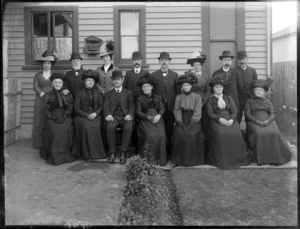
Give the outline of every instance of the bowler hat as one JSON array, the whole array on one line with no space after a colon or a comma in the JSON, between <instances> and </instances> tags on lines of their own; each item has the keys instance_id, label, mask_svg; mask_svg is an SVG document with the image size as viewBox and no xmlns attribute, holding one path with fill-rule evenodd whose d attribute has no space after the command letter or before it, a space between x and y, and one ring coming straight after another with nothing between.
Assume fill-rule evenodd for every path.
<instances>
[{"instance_id":1,"label":"bowler hat","mask_svg":"<svg viewBox=\"0 0 300 229\"><path fill-rule=\"evenodd\" d=\"M206 59L206 55L203 55L201 51L197 51L193 53L192 53L191 57L187 60L187 64L193 65L194 62L200 62L202 64L204 63Z\"/></svg>"},{"instance_id":2,"label":"bowler hat","mask_svg":"<svg viewBox=\"0 0 300 229\"><path fill-rule=\"evenodd\" d=\"M160 59L167 59L171 60L170 55L168 52L161 52L159 57L157 58Z\"/></svg>"},{"instance_id":3,"label":"bowler hat","mask_svg":"<svg viewBox=\"0 0 300 229\"><path fill-rule=\"evenodd\" d=\"M137 84L140 88L141 87L145 84L149 84L153 86L153 88L156 84L157 83L154 76L151 76L150 73L148 73L144 76L139 78L137 82Z\"/></svg>"},{"instance_id":4,"label":"bowler hat","mask_svg":"<svg viewBox=\"0 0 300 229\"><path fill-rule=\"evenodd\" d=\"M112 77L110 78L114 79L118 78L122 78L125 76L122 75L122 71L118 70L116 70L112 72Z\"/></svg>"},{"instance_id":5,"label":"bowler hat","mask_svg":"<svg viewBox=\"0 0 300 229\"><path fill-rule=\"evenodd\" d=\"M142 59L142 56L140 52L136 51L132 53L132 57L133 61L135 59Z\"/></svg>"},{"instance_id":6,"label":"bowler hat","mask_svg":"<svg viewBox=\"0 0 300 229\"><path fill-rule=\"evenodd\" d=\"M74 51L71 55L70 61L74 59L78 59L82 60L82 59L79 53L75 52Z\"/></svg>"},{"instance_id":7,"label":"bowler hat","mask_svg":"<svg viewBox=\"0 0 300 229\"><path fill-rule=\"evenodd\" d=\"M220 61L221 60L226 57L230 57L232 59L234 58L233 54L232 56L230 51L223 51L221 56L219 56Z\"/></svg>"},{"instance_id":8,"label":"bowler hat","mask_svg":"<svg viewBox=\"0 0 300 229\"><path fill-rule=\"evenodd\" d=\"M42 55L40 58L36 59L36 61L41 62L53 62L53 63L57 61L58 59L58 58L55 52L53 51L46 50Z\"/></svg>"},{"instance_id":9,"label":"bowler hat","mask_svg":"<svg viewBox=\"0 0 300 229\"><path fill-rule=\"evenodd\" d=\"M226 86L227 83L224 78L225 78L225 73L221 73L214 75L211 79L209 83L212 86L217 85L221 85Z\"/></svg>"},{"instance_id":10,"label":"bowler hat","mask_svg":"<svg viewBox=\"0 0 300 229\"><path fill-rule=\"evenodd\" d=\"M99 73L97 71L90 69L85 71L84 72L82 76L82 80L84 80L88 78L90 78L94 79L97 84L99 81Z\"/></svg>"},{"instance_id":11,"label":"bowler hat","mask_svg":"<svg viewBox=\"0 0 300 229\"><path fill-rule=\"evenodd\" d=\"M239 51L238 51L237 55L237 59L239 59L240 60L246 58L244 57L248 57L247 54L247 52L243 50Z\"/></svg>"},{"instance_id":12,"label":"bowler hat","mask_svg":"<svg viewBox=\"0 0 300 229\"><path fill-rule=\"evenodd\" d=\"M61 79L63 82L64 78L64 75L61 73L55 72L51 74L50 78L49 78L51 82L56 79Z\"/></svg>"},{"instance_id":13,"label":"bowler hat","mask_svg":"<svg viewBox=\"0 0 300 229\"><path fill-rule=\"evenodd\" d=\"M250 83L250 88L252 89L258 87L264 88L267 92L269 89L270 85L270 81L265 80L261 79L257 79L259 80L255 80Z\"/></svg>"},{"instance_id":14,"label":"bowler hat","mask_svg":"<svg viewBox=\"0 0 300 229\"><path fill-rule=\"evenodd\" d=\"M178 78L177 82L175 83L182 85L183 83L187 83L192 84L199 82L198 81L197 77L193 74L195 73L189 72L191 73L186 73Z\"/></svg>"}]
</instances>

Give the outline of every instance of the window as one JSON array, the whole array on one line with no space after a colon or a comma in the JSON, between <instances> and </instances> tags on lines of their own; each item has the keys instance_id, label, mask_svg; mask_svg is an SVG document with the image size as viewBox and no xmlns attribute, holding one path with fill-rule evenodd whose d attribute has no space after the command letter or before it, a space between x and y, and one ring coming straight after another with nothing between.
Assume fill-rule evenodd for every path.
<instances>
[{"instance_id":1,"label":"window","mask_svg":"<svg viewBox=\"0 0 300 229\"><path fill-rule=\"evenodd\" d=\"M114 6L114 33L115 51L114 62L120 67L127 67L131 66L131 59L133 51L140 51L145 60L146 49L145 32L145 6Z\"/></svg>"},{"instance_id":2,"label":"window","mask_svg":"<svg viewBox=\"0 0 300 229\"><path fill-rule=\"evenodd\" d=\"M35 60L40 57L46 49L53 50L57 53L59 60L55 66L60 65L69 65L69 59L73 51L78 51L78 8L73 6L70 7L39 7L25 8L25 37L26 47L25 51L26 59L26 65L39 65L39 63Z\"/></svg>"}]
</instances>

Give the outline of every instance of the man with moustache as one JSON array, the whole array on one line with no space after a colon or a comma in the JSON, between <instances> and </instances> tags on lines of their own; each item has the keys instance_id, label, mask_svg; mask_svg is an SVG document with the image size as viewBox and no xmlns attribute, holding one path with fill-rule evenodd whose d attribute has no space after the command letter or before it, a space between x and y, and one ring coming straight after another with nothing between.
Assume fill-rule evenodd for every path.
<instances>
[{"instance_id":1,"label":"man with moustache","mask_svg":"<svg viewBox=\"0 0 300 229\"><path fill-rule=\"evenodd\" d=\"M245 103L248 99L254 98L254 96L252 92L251 93L250 84L251 82L258 79L258 77L255 69L247 65L248 60L248 56L246 51L242 50L240 51L238 51L237 56L239 66L236 68L239 72L241 76L243 84L244 92L242 96L240 98L240 111L242 115L244 109Z\"/></svg>"},{"instance_id":2,"label":"man with moustache","mask_svg":"<svg viewBox=\"0 0 300 229\"><path fill-rule=\"evenodd\" d=\"M141 67L143 59L141 53L137 51L136 51L132 53L132 61L133 67L132 69L127 71L125 75L123 86L123 87L132 91L135 99L140 95L141 91L140 87L137 86L137 82L140 77L143 77L150 72L147 71L142 69L142 67Z\"/></svg>"},{"instance_id":3,"label":"man with moustache","mask_svg":"<svg viewBox=\"0 0 300 229\"><path fill-rule=\"evenodd\" d=\"M213 73L212 77L213 79L215 75L219 75L221 73L226 73L222 75L224 75L224 79L227 85L224 89L223 95L224 94L232 97L236 106L238 111L237 114L237 120L240 124L242 117L242 115L240 111L240 104L239 99L244 93L242 80L239 71L233 68L231 68L232 60L234 57L231 53L230 51L223 51L222 55L218 57L222 62L223 67Z\"/></svg>"},{"instance_id":4,"label":"man with moustache","mask_svg":"<svg viewBox=\"0 0 300 229\"><path fill-rule=\"evenodd\" d=\"M156 88L156 94L160 95L162 99L165 108L165 112L163 116L165 127L167 139L167 149L168 157L170 157L172 148L171 147L171 138L173 131L174 123L175 119L173 113L173 108L176 96L177 89L176 86L176 82L178 79L178 74L175 72L169 69L169 65L171 60L169 52L161 52L159 58L158 56L159 63L161 67L160 69L152 73L152 75L155 79L157 83Z\"/></svg>"}]
</instances>

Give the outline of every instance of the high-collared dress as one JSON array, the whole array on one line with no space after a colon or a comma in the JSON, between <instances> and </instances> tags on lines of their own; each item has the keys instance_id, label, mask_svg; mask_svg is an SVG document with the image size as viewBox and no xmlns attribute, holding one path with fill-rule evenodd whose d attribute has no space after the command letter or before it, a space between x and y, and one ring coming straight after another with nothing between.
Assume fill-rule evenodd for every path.
<instances>
[{"instance_id":1,"label":"high-collared dress","mask_svg":"<svg viewBox=\"0 0 300 229\"><path fill-rule=\"evenodd\" d=\"M35 98L34 107L33 120L32 137L32 141L33 147L38 148L43 146L42 141L42 134L43 128L46 118L43 113L43 109L45 102L45 94L41 99L40 94L41 92L47 93L53 90L52 84L49 78L44 77L43 75L43 71L36 73L33 83L33 88L36 94Z\"/></svg>"},{"instance_id":2,"label":"high-collared dress","mask_svg":"<svg viewBox=\"0 0 300 229\"><path fill-rule=\"evenodd\" d=\"M165 109L160 96L155 94L148 95L142 94L137 100L136 114L140 121L137 128L139 141L138 148L139 154L143 157L149 156L151 160L158 161L161 166L167 165L166 144L166 137L163 116ZM156 123L152 123L148 118L149 117L155 118L154 117L159 114L161 116L160 120Z\"/></svg>"},{"instance_id":3,"label":"high-collared dress","mask_svg":"<svg viewBox=\"0 0 300 229\"><path fill-rule=\"evenodd\" d=\"M237 109L233 100L230 96L223 95L223 99L227 105L224 109L220 109L218 105L218 99L214 96L210 97L207 103L207 111L209 119L208 144L207 154L209 159L211 163L221 169L233 169L238 168L249 164L248 154L244 140L242 136L240 128L238 123L236 119L237 115ZM231 126L226 126L222 124L218 119L223 118L227 120L233 119L234 121Z\"/></svg>"},{"instance_id":4,"label":"high-collared dress","mask_svg":"<svg viewBox=\"0 0 300 229\"><path fill-rule=\"evenodd\" d=\"M44 112L46 119L43 130L42 137L43 146L40 149L40 154L43 159L48 163L54 165L59 165L65 163L69 163L75 161L71 153L72 146L73 140L73 134L74 130L73 121L71 115L73 112L73 98L71 94L64 95L61 90L57 90L53 90L45 95L45 101ZM55 121L59 118L63 120L58 123Z\"/></svg>"},{"instance_id":5,"label":"high-collared dress","mask_svg":"<svg viewBox=\"0 0 300 229\"><path fill-rule=\"evenodd\" d=\"M280 132L275 121L275 117L273 105L269 99L260 98L248 99L245 106L246 130L247 141L254 155L255 161L259 164L283 164L289 162L291 159L291 151L286 142L286 141ZM266 126L261 126L257 121L264 121L269 119L269 124Z\"/></svg>"},{"instance_id":6,"label":"high-collared dress","mask_svg":"<svg viewBox=\"0 0 300 229\"><path fill-rule=\"evenodd\" d=\"M102 88L103 88L104 92L105 93L106 93L112 89L114 88L113 81L111 77L112 77L112 72L119 69L119 68L111 63L107 71L105 71L104 64L102 67L98 67L97 70L100 76L99 83Z\"/></svg>"}]
</instances>

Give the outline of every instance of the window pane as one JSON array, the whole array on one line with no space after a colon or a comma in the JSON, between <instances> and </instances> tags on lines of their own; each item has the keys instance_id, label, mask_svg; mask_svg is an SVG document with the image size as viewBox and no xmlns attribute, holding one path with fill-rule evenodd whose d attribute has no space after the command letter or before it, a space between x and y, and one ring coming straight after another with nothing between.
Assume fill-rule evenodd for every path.
<instances>
[{"instance_id":1,"label":"window pane","mask_svg":"<svg viewBox=\"0 0 300 229\"><path fill-rule=\"evenodd\" d=\"M33 15L33 37L43 37L48 36L48 21L47 13L36 13L34 14Z\"/></svg>"},{"instance_id":2,"label":"window pane","mask_svg":"<svg viewBox=\"0 0 300 229\"><path fill-rule=\"evenodd\" d=\"M120 18L121 22L121 32L120 30L121 36L127 35L131 35L138 36L139 34L139 13L137 12L121 12Z\"/></svg>"},{"instance_id":3,"label":"window pane","mask_svg":"<svg viewBox=\"0 0 300 229\"><path fill-rule=\"evenodd\" d=\"M130 59L134 51L138 51L138 37L136 36L134 37L122 37L121 40L121 45L122 49L121 52L121 58L124 59Z\"/></svg>"},{"instance_id":4,"label":"window pane","mask_svg":"<svg viewBox=\"0 0 300 229\"><path fill-rule=\"evenodd\" d=\"M55 46L54 50L55 50L58 56L59 60L69 60L72 53L72 39L71 37L69 38L55 38Z\"/></svg>"},{"instance_id":5,"label":"window pane","mask_svg":"<svg viewBox=\"0 0 300 229\"><path fill-rule=\"evenodd\" d=\"M48 49L48 37L40 37L36 38L32 38L32 55L34 60L40 58L44 51Z\"/></svg>"}]
</instances>

